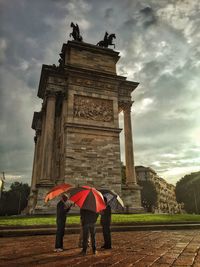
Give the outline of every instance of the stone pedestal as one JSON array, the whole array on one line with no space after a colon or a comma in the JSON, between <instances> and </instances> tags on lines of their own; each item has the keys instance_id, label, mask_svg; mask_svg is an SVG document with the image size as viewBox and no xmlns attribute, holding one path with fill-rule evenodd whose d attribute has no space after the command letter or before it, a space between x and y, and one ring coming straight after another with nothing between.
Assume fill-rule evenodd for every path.
<instances>
[{"instance_id":1,"label":"stone pedestal","mask_svg":"<svg viewBox=\"0 0 200 267\"><path fill-rule=\"evenodd\" d=\"M58 200L56 199L53 200L46 203L44 201L46 195L54 185L53 183L49 183L43 184L37 184L37 202L32 212L32 214L55 214L56 212L56 204Z\"/></svg>"},{"instance_id":2,"label":"stone pedestal","mask_svg":"<svg viewBox=\"0 0 200 267\"><path fill-rule=\"evenodd\" d=\"M35 209L34 211L37 201L37 189L33 189L31 188L30 194L28 198L28 204L26 208L22 211L22 214L26 214L26 215L30 214L28 215L34 214Z\"/></svg>"},{"instance_id":3,"label":"stone pedestal","mask_svg":"<svg viewBox=\"0 0 200 267\"><path fill-rule=\"evenodd\" d=\"M125 185L123 186L122 187L122 198L124 202L125 206L125 208L124 212L127 213L142 213L144 212L144 208L141 205L141 187L137 185L129 186Z\"/></svg>"}]
</instances>

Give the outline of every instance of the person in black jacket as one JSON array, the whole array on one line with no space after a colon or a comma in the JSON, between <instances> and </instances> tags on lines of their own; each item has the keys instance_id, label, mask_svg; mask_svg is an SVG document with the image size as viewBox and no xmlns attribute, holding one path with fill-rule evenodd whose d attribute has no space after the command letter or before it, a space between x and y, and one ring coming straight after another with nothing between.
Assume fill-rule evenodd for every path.
<instances>
[{"instance_id":1,"label":"person in black jacket","mask_svg":"<svg viewBox=\"0 0 200 267\"><path fill-rule=\"evenodd\" d=\"M107 200L105 196L104 199L104 200L106 204L106 209L102 211L101 216L100 222L102 226L103 235L104 239L104 243L101 247L101 248L106 249L110 249L112 248L111 243L111 233L110 229L111 219L111 208L108 204L107 206Z\"/></svg>"},{"instance_id":2,"label":"person in black jacket","mask_svg":"<svg viewBox=\"0 0 200 267\"><path fill-rule=\"evenodd\" d=\"M62 252L63 250L63 239L65 231L65 226L67 214L69 211L72 205L72 204L65 195L63 195L61 200L58 202L57 206L56 221L57 227L55 243L55 247L54 251L57 252Z\"/></svg>"},{"instance_id":3,"label":"person in black jacket","mask_svg":"<svg viewBox=\"0 0 200 267\"><path fill-rule=\"evenodd\" d=\"M80 222L81 224L79 237L78 246L80 248L82 248L83 240L83 226L81 221L81 217L80 220ZM86 247L90 247L90 237L88 234L88 246Z\"/></svg>"},{"instance_id":4,"label":"person in black jacket","mask_svg":"<svg viewBox=\"0 0 200 267\"><path fill-rule=\"evenodd\" d=\"M81 220L83 231L83 235L82 248L81 255L86 255L86 253L88 245L88 240L89 234L90 232L91 240L91 244L93 252L93 254L96 254L96 242L95 237L96 233L95 224L97 220L98 216L98 214L92 211L83 209L80 209Z\"/></svg>"}]
</instances>

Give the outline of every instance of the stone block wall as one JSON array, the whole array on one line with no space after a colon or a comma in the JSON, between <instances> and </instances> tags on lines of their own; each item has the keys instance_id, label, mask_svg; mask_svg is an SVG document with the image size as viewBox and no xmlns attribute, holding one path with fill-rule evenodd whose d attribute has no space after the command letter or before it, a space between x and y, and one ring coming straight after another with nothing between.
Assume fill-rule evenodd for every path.
<instances>
[{"instance_id":1,"label":"stone block wall","mask_svg":"<svg viewBox=\"0 0 200 267\"><path fill-rule=\"evenodd\" d=\"M120 162L119 139L119 133L111 132L104 131L90 128L84 128L82 127L78 128L74 125L66 125L65 132L66 141L65 142L65 178L67 182L77 185L89 185L94 186L97 188L108 188L112 189L121 194L121 175Z\"/></svg>"},{"instance_id":2,"label":"stone block wall","mask_svg":"<svg viewBox=\"0 0 200 267\"><path fill-rule=\"evenodd\" d=\"M105 50L103 54L101 49L94 45L90 45L82 43L80 44L76 42L68 42L71 44L63 47L63 50L65 50L65 64L69 64L74 66L83 68L87 69L96 70L104 72L108 72L114 74L116 74L116 63L119 59L118 54L120 53L114 51L110 49Z\"/></svg>"}]
</instances>

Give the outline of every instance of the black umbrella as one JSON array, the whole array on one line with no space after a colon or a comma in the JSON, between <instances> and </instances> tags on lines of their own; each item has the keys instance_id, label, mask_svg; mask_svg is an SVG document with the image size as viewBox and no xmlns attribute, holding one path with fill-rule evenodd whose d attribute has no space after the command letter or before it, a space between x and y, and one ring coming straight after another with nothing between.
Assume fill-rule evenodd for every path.
<instances>
[{"instance_id":1,"label":"black umbrella","mask_svg":"<svg viewBox=\"0 0 200 267\"><path fill-rule=\"evenodd\" d=\"M124 209L124 205L123 201L117 193L112 190L106 189L101 189L99 190L106 199L107 201L107 205L108 205L114 210L120 210Z\"/></svg>"}]
</instances>

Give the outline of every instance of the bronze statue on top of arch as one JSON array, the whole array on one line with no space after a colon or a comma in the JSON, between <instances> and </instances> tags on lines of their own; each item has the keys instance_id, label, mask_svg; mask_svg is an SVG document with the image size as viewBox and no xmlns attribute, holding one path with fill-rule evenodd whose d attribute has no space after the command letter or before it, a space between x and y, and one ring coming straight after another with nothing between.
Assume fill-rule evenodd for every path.
<instances>
[{"instance_id":1,"label":"bronze statue on top of arch","mask_svg":"<svg viewBox=\"0 0 200 267\"><path fill-rule=\"evenodd\" d=\"M108 32L105 32L104 39L98 42L97 45L98 46L108 48L109 44L110 46L114 46L115 49L115 44L113 44L113 39L116 39L116 35L112 33L113 34L108 34Z\"/></svg>"},{"instance_id":2,"label":"bronze statue on top of arch","mask_svg":"<svg viewBox=\"0 0 200 267\"><path fill-rule=\"evenodd\" d=\"M81 35L80 36L80 32L78 24L76 22L76 26L72 21L70 26L73 28L73 29L69 36L71 37L72 36L73 37L75 41L81 41L79 42L83 41L83 39Z\"/></svg>"},{"instance_id":3,"label":"bronze statue on top of arch","mask_svg":"<svg viewBox=\"0 0 200 267\"><path fill-rule=\"evenodd\" d=\"M106 30L104 37L104 39L98 42L97 45L98 46L106 48L108 48L108 46L114 46L115 49L115 44L113 44L113 39L116 39L116 35L114 33L110 34L109 35L107 31ZM69 36L71 37L72 36L75 41L79 41L82 42L83 40L82 35L81 37L80 32L78 24L76 22L76 26L72 21L70 26L73 28L73 29Z\"/></svg>"}]
</instances>

